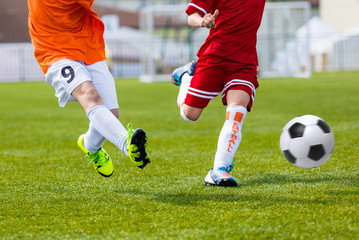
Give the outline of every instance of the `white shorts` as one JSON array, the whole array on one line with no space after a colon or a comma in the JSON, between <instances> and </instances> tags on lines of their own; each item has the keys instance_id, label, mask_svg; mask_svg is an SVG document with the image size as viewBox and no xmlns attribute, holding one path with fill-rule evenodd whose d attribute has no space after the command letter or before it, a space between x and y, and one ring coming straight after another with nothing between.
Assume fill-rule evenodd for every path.
<instances>
[{"instance_id":1,"label":"white shorts","mask_svg":"<svg viewBox=\"0 0 359 240\"><path fill-rule=\"evenodd\" d=\"M104 100L104 102L108 109L115 109L119 107L118 105L117 96L114 79L108 68L108 67L105 61L98 62L91 65L87 65L82 61L76 61L68 59L63 59L52 64L45 75L45 81L55 89L55 96L58 98L59 106L64 107L68 102L76 100L71 94L75 88L85 81L91 81Z\"/></svg>"}]
</instances>

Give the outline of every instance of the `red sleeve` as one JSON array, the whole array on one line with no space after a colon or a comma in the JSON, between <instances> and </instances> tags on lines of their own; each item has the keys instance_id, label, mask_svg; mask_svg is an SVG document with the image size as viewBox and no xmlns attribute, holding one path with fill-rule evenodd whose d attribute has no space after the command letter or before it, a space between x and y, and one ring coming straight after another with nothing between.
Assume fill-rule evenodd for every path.
<instances>
[{"instance_id":1,"label":"red sleeve","mask_svg":"<svg viewBox=\"0 0 359 240\"><path fill-rule=\"evenodd\" d=\"M214 1L216 0L191 0L186 10L186 12L189 16L190 15L197 12L203 17L205 15L212 12L212 6L214 5Z\"/></svg>"},{"instance_id":2,"label":"red sleeve","mask_svg":"<svg viewBox=\"0 0 359 240\"><path fill-rule=\"evenodd\" d=\"M85 7L86 8L91 8L94 2L94 0L76 0L74 1L81 5Z\"/></svg>"}]
</instances>

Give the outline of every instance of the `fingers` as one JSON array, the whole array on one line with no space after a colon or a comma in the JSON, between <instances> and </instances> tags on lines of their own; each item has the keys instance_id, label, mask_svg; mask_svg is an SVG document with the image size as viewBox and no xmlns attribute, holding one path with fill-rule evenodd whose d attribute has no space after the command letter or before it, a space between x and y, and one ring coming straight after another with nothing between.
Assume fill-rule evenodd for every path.
<instances>
[{"instance_id":1,"label":"fingers","mask_svg":"<svg viewBox=\"0 0 359 240\"><path fill-rule=\"evenodd\" d=\"M210 13L204 16L202 20L201 26L203 27L210 28L212 29L216 27L215 20L217 17L219 13L218 9L216 10L215 11L213 15Z\"/></svg>"},{"instance_id":2,"label":"fingers","mask_svg":"<svg viewBox=\"0 0 359 240\"><path fill-rule=\"evenodd\" d=\"M206 15L202 20L202 22L201 26L204 27L209 28L213 28L215 27L215 23L214 22L211 18Z\"/></svg>"},{"instance_id":3,"label":"fingers","mask_svg":"<svg viewBox=\"0 0 359 240\"><path fill-rule=\"evenodd\" d=\"M217 9L216 9L213 15L214 19L215 17L216 19L219 14L219 10Z\"/></svg>"}]
</instances>

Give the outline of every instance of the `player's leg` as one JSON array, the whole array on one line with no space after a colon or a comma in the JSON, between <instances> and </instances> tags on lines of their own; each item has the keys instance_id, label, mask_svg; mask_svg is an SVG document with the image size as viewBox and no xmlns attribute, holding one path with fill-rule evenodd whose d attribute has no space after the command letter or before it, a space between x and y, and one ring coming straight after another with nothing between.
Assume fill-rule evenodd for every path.
<instances>
[{"instance_id":1,"label":"player's leg","mask_svg":"<svg viewBox=\"0 0 359 240\"><path fill-rule=\"evenodd\" d=\"M199 108L194 108L187 105L184 102L186 96L190 85L193 74L194 74L197 62L194 59L193 61L181 67L174 70L171 76L171 82L175 85L180 87L177 99L177 104L180 109L180 114L184 120L192 122L196 121L199 117L203 109Z\"/></svg>"},{"instance_id":2,"label":"player's leg","mask_svg":"<svg viewBox=\"0 0 359 240\"><path fill-rule=\"evenodd\" d=\"M46 82L55 88L55 94L58 98L59 104L63 108L69 101L78 100L86 111L97 105L103 104L103 100L102 98L93 86L90 75L84 66L82 62L70 60L71 59L63 59L51 65L46 74L45 77ZM102 175L107 177L112 175L113 169L111 160L105 151L101 149L93 150L96 152L89 152L83 145L83 138L79 139L79 143L89 159L93 164L96 170ZM71 95L72 93L76 94Z\"/></svg>"},{"instance_id":3,"label":"player's leg","mask_svg":"<svg viewBox=\"0 0 359 240\"><path fill-rule=\"evenodd\" d=\"M203 110L203 108L197 108L189 106L185 104L184 103L180 109L180 114L183 119L190 122L194 122L198 120Z\"/></svg>"},{"instance_id":4,"label":"player's leg","mask_svg":"<svg viewBox=\"0 0 359 240\"><path fill-rule=\"evenodd\" d=\"M250 97L247 92L240 90L229 90L227 93L227 100L226 119L221 131L218 142L217 150L214 163L214 169L217 169L221 167L225 167L226 168L232 163L234 155L240 143L242 138L241 131L242 127L247 111L247 106L250 100Z\"/></svg>"},{"instance_id":5,"label":"player's leg","mask_svg":"<svg viewBox=\"0 0 359 240\"><path fill-rule=\"evenodd\" d=\"M223 89L222 100L223 104L227 105L226 115L226 119L221 131L218 141L217 151L215 157L214 166L212 171L210 171L205 180L206 184L230 186L237 186L237 181L228 173L233 169L234 155L241 141L242 137L241 131L244 119L248 110L249 112L253 103L256 89L258 86L256 75L256 70L238 68L234 72L233 69L236 69L235 63L227 63L226 66L233 71L226 77Z\"/></svg>"},{"instance_id":6,"label":"player's leg","mask_svg":"<svg viewBox=\"0 0 359 240\"><path fill-rule=\"evenodd\" d=\"M180 114L184 120L192 122L197 121L201 114L204 108L206 107L210 100L217 96L220 92L219 91L220 87L215 84L217 79L220 79L222 75L220 70L216 69L210 64L207 63L208 59L207 58L201 59L197 62L193 61L190 63L182 67L175 70L171 76L171 80L175 85L179 85L180 87L177 99L177 104L180 109ZM191 76L195 74L195 76Z\"/></svg>"},{"instance_id":7,"label":"player's leg","mask_svg":"<svg viewBox=\"0 0 359 240\"><path fill-rule=\"evenodd\" d=\"M128 156L135 165L142 168L149 162L149 157L146 151L147 141L146 133L141 129L133 130L131 123L126 130L119 120L119 110L115 83L112 75L109 70L105 61L101 61L86 67L88 69L95 87L104 99L104 103L108 109L110 109L113 114L117 119L116 121L108 119L103 119L109 122L102 122L98 120L103 117L102 114L92 117L94 126L99 133L107 138L111 142L115 144L126 156Z\"/></svg>"},{"instance_id":8,"label":"player's leg","mask_svg":"<svg viewBox=\"0 0 359 240\"><path fill-rule=\"evenodd\" d=\"M240 90L229 90L227 93L227 99L228 105L226 111L226 119L221 131L218 141L217 150L214 163L214 170L222 167L228 168L231 163L232 165L234 155L241 141L242 137L241 131L242 127L247 111L247 106L249 102L250 98L247 92Z\"/></svg>"},{"instance_id":9,"label":"player's leg","mask_svg":"<svg viewBox=\"0 0 359 240\"><path fill-rule=\"evenodd\" d=\"M89 126L89 127L84 137L84 146L88 151L93 153L99 150L103 145L106 140L96 129L90 121Z\"/></svg>"},{"instance_id":10,"label":"player's leg","mask_svg":"<svg viewBox=\"0 0 359 240\"><path fill-rule=\"evenodd\" d=\"M203 108L192 107L185 104L185 100L188 90L189 89L192 77L188 73L184 73L181 77L181 81L179 93L177 99L177 104L180 109L180 114L184 120L192 122L197 121L202 112Z\"/></svg>"},{"instance_id":11,"label":"player's leg","mask_svg":"<svg viewBox=\"0 0 359 240\"><path fill-rule=\"evenodd\" d=\"M84 146L87 150L91 152L95 152L102 147L106 140L106 138L101 135L96 129L90 121L88 130L86 133L84 137ZM110 109L110 110L114 116L118 119L119 117L119 109L117 108L115 109Z\"/></svg>"},{"instance_id":12,"label":"player's leg","mask_svg":"<svg viewBox=\"0 0 359 240\"><path fill-rule=\"evenodd\" d=\"M236 180L229 173L233 168L233 161L234 155L241 141L242 137L241 131L244 119L246 115L247 110L247 106L250 100L250 97L247 92L240 90L229 90L227 93L227 100L226 119L219 136L216 155L213 168L208 174L205 180L205 183L210 185L227 186L237 186L238 184Z\"/></svg>"},{"instance_id":13,"label":"player's leg","mask_svg":"<svg viewBox=\"0 0 359 240\"><path fill-rule=\"evenodd\" d=\"M88 130L86 133L84 137L84 146L88 151L93 153L101 149L106 140L106 138L101 135L96 129L90 121ZM116 109L112 109L110 110L114 116L118 119L119 117L119 112L118 108Z\"/></svg>"},{"instance_id":14,"label":"player's leg","mask_svg":"<svg viewBox=\"0 0 359 240\"><path fill-rule=\"evenodd\" d=\"M117 120L115 116L105 107L104 102L102 97L93 85L92 81L86 81L74 89L71 96L75 97L82 106L86 112L87 117L90 119L90 127L86 134L81 135L78 139L78 144L81 149L85 152L86 156L90 161L93 165L96 170L103 176L108 177L113 174L113 166L112 161L110 157L102 146L105 140L102 134L99 134L97 126L98 122L109 117L112 121ZM97 114L97 116L101 115L100 120L93 120Z\"/></svg>"},{"instance_id":15,"label":"player's leg","mask_svg":"<svg viewBox=\"0 0 359 240\"><path fill-rule=\"evenodd\" d=\"M123 152L127 155L126 142L126 137L117 137L120 135L127 137L127 131L123 125L118 121L119 115L119 110L115 83L111 73L109 71L105 61L101 61L91 65L84 65L89 73L94 87L103 100L101 104L85 109L88 114L86 114L94 120L90 120L89 131L85 135L85 146L90 145L100 149L103 145L97 145L104 142L104 139L107 139L114 144ZM108 117L110 112L115 117ZM101 135L103 139L100 141ZM106 111L106 114L101 114ZM75 90L73 94L76 94Z\"/></svg>"},{"instance_id":16,"label":"player's leg","mask_svg":"<svg viewBox=\"0 0 359 240\"><path fill-rule=\"evenodd\" d=\"M96 129L90 121L88 130L86 133L84 137L84 146L87 150L91 152L95 152L102 147L104 143L106 140ZM110 110L114 116L118 119L119 117L119 112L118 108L116 109L112 109Z\"/></svg>"}]
</instances>

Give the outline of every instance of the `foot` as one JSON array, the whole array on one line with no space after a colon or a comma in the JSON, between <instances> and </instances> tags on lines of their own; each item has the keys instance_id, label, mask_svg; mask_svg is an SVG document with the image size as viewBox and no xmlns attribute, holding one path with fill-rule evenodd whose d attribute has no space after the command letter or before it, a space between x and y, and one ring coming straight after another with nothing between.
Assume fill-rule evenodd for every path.
<instances>
[{"instance_id":1,"label":"foot","mask_svg":"<svg viewBox=\"0 0 359 240\"><path fill-rule=\"evenodd\" d=\"M195 71L196 65L197 64L196 60L193 60L193 61L181 67L174 70L171 76L171 81L174 85L179 86L181 85L182 80L182 76L186 73L188 73L192 77Z\"/></svg>"},{"instance_id":2,"label":"foot","mask_svg":"<svg viewBox=\"0 0 359 240\"><path fill-rule=\"evenodd\" d=\"M146 152L147 142L147 138L146 134L143 130L139 128L135 130L132 129L132 125L130 122L127 126L129 137L128 135L127 144L127 149L130 160L138 167L142 169L149 163L150 163L150 159L148 153Z\"/></svg>"},{"instance_id":3,"label":"foot","mask_svg":"<svg viewBox=\"0 0 359 240\"><path fill-rule=\"evenodd\" d=\"M84 151L86 155L86 158L90 160L89 164L90 163L92 163L94 167L98 172L100 174L105 177L110 177L113 173L113 165L111 159L104 149L102 148L96 152L92 153L86 150L84 146L84 139L85 133L78 138L78 145L80 149Z\"/></svg>"},{"instance_id":4,"label":"foot","mask_svg":"<svg viewBox=\"0 0 359 240\"><path fill-rule=\"evenodd\" d=\"M233 164L231 164L228 168L222 167L220 168L215 170L211 169L207 175L205 179L205 185L219 186L224 187L236 187L239 185L238 184L235 178L232 177L229 173L233 168Z\"/></svg>"}]
</instances>

